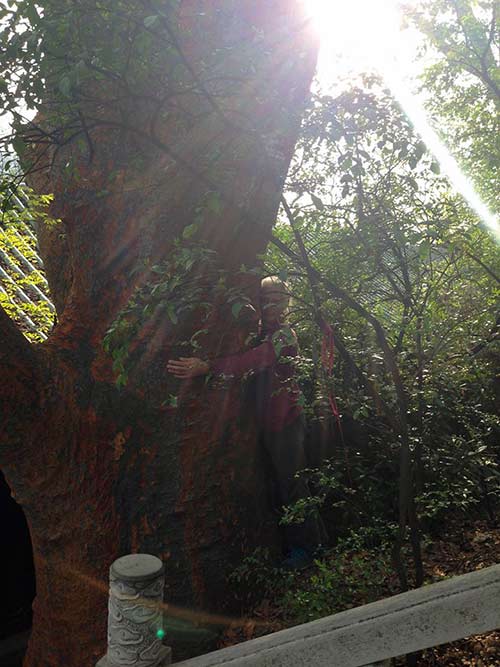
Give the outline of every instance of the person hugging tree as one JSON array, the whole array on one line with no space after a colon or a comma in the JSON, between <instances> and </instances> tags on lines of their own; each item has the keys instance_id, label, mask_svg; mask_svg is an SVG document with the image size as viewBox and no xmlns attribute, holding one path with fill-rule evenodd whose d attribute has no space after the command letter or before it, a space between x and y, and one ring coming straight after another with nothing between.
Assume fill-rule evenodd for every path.
<instances>
[{"instance_id":1,"label":"person hugging tree","mask_svg":"<svg viewBox=\"0 0 500 667\"><path fill-rule=\"evenodd\" d=\"M301 393L297 383L294 362L298 354L297 336L286 322L289 298L286 284L276 277L262 279L260 293L261 328L260 343L255 347L247 351L208 361L197 358L183 358L168 361L167 370L180 380L208 374L241 378L247 374L255 375L256 386L257 418L262 442L270 457L281 506L292 504L311 495L306 480L296 474L307 467L305 448L305 418L300 399ZM285 568L298 569L312 562L314 554L326 541L326 531L319 516L309 513L303 522L286 526L284 532L288 554L282 564Z\"/></svg>"}]
</instances>

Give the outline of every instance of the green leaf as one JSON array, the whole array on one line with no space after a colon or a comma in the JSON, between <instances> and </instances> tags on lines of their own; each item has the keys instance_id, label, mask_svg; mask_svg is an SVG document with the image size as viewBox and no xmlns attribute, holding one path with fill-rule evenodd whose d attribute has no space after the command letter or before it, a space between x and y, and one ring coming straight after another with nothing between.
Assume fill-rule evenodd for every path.
<instances>
[{"instance_id":1,"label":"green leaf","mask_svg":"<svg viewBox=\"0 0 500 667\"><path fill-rule=\"evenodd\" d=\"M198 224L194 223L185 227L182 233L183 238L185 239L189 239L195 234L198 229Z\"/></svg>"},{"instance_id":2,"label":"green leaf","mask_svg":"<svg viewBox=\"0 0 500 667\"><path fill-rule=\"evenodd\" d=\"M162 406L167 406L173 408L177 408L178 406L178 398L176 395L170 394L168 398L162 404Z\"/></svg>"},{"instance_id":3,"label":"green leaf","mask_svg":"<svg viewBox=\"0 0 500 667\"><path fill-rule=\"evenodd\" d=\"M285 267L285 269L281 269L278 274L279 279L285 282L288 280L288 271Z\"/></svg>"},{"instance_id":4,"label":"green leaf","mask_svg":"<svg viewBox=\"0 0 500 667\"><path fill-rule=\"evenodd\" d=\"M441 169L439 164L437 161L433 161L431 164L430 168L433 173L438 175L441 173Z\"/></svg>"},{"instance_id":5,"label":"green leaf","mask_svg":"<svg viewBox=\"0 0 500 667\"><path fill-rule=\"evenodd\" d=\"M324 205L321 199L316 195L312 193L310 193L310 195L311 199L316 207L320 210L324 210Z\"/></svg>"},{"instance_id":6,"label":"green leaf","mask_svg":"<svg viewBox=\"0 0 500 667\"><path fill-rule=\"evenodd\" d=\"M127 376L124 372L119 374L116 380L116 386L119 388L126 386L127 382Z\"/></svg>"},{"instance_id":7,"label":"green leaf","mask_svg":"<svg viewBox=\"0 0 500 667\"><path fill-rule=\"evenodd\" d=\"M236 319L238 318L241 311L244 305L245 305L244 302L238 302L234 303L231 309L233 317Z\"/></svg>"},{"instance_id":8,"label":"green leaf","mask_svg":"<svg viewBox=\"0 0 500 667\"><path fill-rule=\"evenodd\" d=\"M426 146L425 142L421 141L419 141L416 145L415 149L414 158L416 161L418 163L426 151Z\"/></svg>"},{"instance_id":9,"label":"green leaf","mask_svg":"<svg viewBox=\"0 0 500 667\"><path fill-rule=\"evenodd\" d=\"M144 19L144 24L146 28L150 28L154 26L157 22L160 16L156 15L151 15L153 16L149 16Z\"/></svg>"},{"instance_id":10,"label":"green leaf","mask_svg":"<svg viewBox=\"0 0 500 667\"><path fill-rule=\"evenodd\" d=\"M16 154L22 157L23 154L26 148L25 144L22 138L18 136L16 136L12 141L12 145Z\"/></svg>"},{"instance_id":11,"label":"green leaf","mask_svg":"<svg viewBox=\"0 0 500 667\"><path fill-rule=\"evenodd\" d=\"M216 214L220 214L222 210L222 205L219 192L211 192L207 198L206 205L208 210Z\"/></svg>"},{"instance_id":12,"label":"green leaf","mask_svg":"<svg viewBox=\"0 0 500 667\"><path fill-rule=\"evenodd\" d=\"M66 97L70 97L71 93L71 82L68 76L63 76L60 80L58 86L59 89L62 94Z\"/></svg>"},{"instance_id":13,"label":"green leaf","mask_svg":"<svg viewBox=\"0 0 500 667\"><path fill-rule=\"evenodd\" d=\"M167 314L169 318L173 324L177 324L178 322L178 318L173 305L169 303L167 306L166 311L167 309Z\"/></svg>"}]
</instances>

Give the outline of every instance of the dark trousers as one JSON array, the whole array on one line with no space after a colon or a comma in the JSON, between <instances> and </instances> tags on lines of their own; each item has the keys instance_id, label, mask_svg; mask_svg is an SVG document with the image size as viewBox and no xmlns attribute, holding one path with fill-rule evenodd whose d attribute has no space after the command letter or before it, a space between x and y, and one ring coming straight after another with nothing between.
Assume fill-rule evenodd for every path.
<instances>
[{"instance_id":1,"label":"dark trousers","mask_svg":"<svg viewBox=\"0 0 500 667\"><path fill-rule=\"evenodd\" d=\"M279 508L292 504L297 501L312 496L304 476L295 477L297 472L304 469L308 466L305 450L305 417L301 414L298 418L279 432L264 432L263 437L263 443L272 461L277 491ZM288 547L301 547L311 551L321 545L326 543L327 534L322 521L316 509L312 509L307 515L304 522L288 525L283 528Z\"/></svg>"}]
</instances>

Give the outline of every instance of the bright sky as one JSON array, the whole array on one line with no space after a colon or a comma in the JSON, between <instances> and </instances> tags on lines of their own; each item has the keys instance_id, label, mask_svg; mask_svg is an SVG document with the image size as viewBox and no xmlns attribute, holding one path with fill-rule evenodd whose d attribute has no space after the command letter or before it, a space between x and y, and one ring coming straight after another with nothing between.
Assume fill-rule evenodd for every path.
<instances>
[{"instance_id":1,"label":"bright sky","mask_svg":"<svg viewBox=\"0 0 500 667\"><path fill-rule=\"evenodd\" d=\"M314 21L321 38L321 49L319 65L319 76L324 81L333 82L339 74L349 71L362 71L375 66L385 69L412 65L415 61L415 53L418 37L416 33L406 30L402 33L399 0L303 0ZM416 0L407 0L408 5Z\"/></svg>"},{"instance_id":2,"label":"bright sky","mask_svg":"<svg viewBox=\"0 0 500 667\"><path fill-rule=\"evenodd\" d=\"M314 20L321 39L321 46L318 75L323 89L335 89L340 76L372 69L377 70L407 113L417 131L440 164L442 172L447 176L452 185L467 201L496 239L500 243L500 225L496 217L489 211L476 192L472 183L462 171L451 154L429 122L422 102L414 91L412 80L423 66L416 58L419 35L414 31L404 27L400 0L303 0ZM418 0L405 0L405 4L410 5Z\"/></svg>"}]
</instances>

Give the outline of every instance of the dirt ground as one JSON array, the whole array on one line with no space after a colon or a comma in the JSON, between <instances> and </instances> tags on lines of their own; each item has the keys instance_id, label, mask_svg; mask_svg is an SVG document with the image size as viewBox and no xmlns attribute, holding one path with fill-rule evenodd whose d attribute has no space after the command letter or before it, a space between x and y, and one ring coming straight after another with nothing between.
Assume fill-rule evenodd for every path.
<instances>
[{"instance_id":1,"label":"dirt ground","mask_svg":"<svg viewBox=\"0 0 500 667\"><path fill-rule=\"evenodd\" d=\"M500 528L490 528L485 522L479 521L462 528L456 525L452 526L447 534L440 540L434 541L427 551L425 558L426 572L437 581L444 576L459 575L478 570L500 562ZM500 631L498 631L448 644L424 652L418 663L418 667L497 667L500 663Z\"/></svg>"},{"instance_id":2,"label":"dirt ground","mask_svg":"<svg viewBox=\"0 0 500 667\"><path fill-rule=\"evenodd\" d=\"M423 550L426 578L426 583L438 582L446 577L455 576L482 569L500 562L500 528L491 527L484 521L472 521L467 524L455 521L451 523L440 539L434 539L432 543ZM470 638L424 651L417 659L417 667L500 667L500 630L483 635ZM252 619L242 625L237 623L227 629L219 646L225 647L266 634L284 629L287 625L283 617L283 610L268 600L264 600L248 615ZM401 667L407 663L404 659L392 660L393 667ZM383 597L394 594L394 579Z\"/></svg>"}]
</instances>

